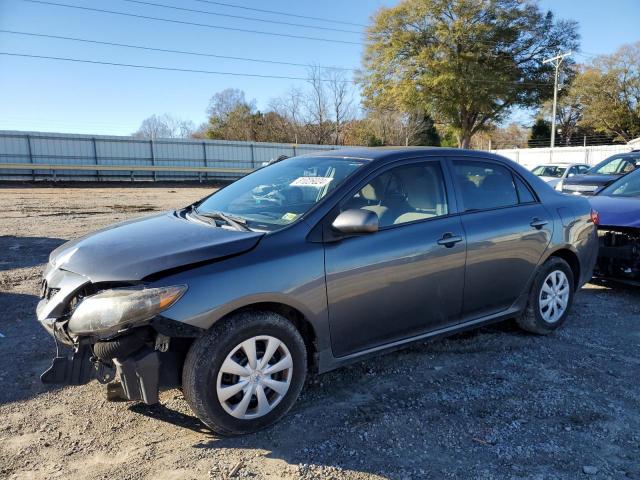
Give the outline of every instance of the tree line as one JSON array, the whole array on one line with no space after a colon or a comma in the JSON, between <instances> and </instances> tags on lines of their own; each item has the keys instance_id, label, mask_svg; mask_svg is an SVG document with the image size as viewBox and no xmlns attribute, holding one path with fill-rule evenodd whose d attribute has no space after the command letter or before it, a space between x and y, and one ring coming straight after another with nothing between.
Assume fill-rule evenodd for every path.
<instances>
[{"instance_id":1,"label":"tree line","mask_svg":"<svg viewBox=\"0 0 640 480\"><path fill-rule=\"evenodd\" d=\"M556 18L552 12L541 10L536 1L504 0L403 0L396 6L378 10L367 29L362 66L351 79L344 70L309 67L306 86L289 88L282 96L272 99L263 111L240 90L229 88L213 95L207 109L208 121L200 126L166 115L147 118L134 135L148 138L167 137L185 137L253 141L347 145L435 145L480 148L502 148L547 146L551 135L551 100L553 95L554 67L541 61L562 52L579 49L579 38L576 22ZM595 144L628 141L640 135L640 42L622 47L612 55L594 56L591 61L580 63L570 58L562 64L556 123L556 145ZM535 113L534 125L505 124L516 109Z\"/></svg>"}]
</instances>

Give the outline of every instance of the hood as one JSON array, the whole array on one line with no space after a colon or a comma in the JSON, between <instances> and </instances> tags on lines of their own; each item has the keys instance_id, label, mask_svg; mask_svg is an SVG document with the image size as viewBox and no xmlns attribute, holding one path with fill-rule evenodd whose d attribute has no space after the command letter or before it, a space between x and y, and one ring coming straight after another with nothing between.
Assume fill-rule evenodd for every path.
<instances>
[{"instance_id":1,"label":"hood","mask_svg":"<svg viewBox=\"0 0 640 480\"><path fill-rule=\"evenodd\" d=\"M594 210L598 211L600 218L600 225L605 226L640 228L640 198L634 197L618 197L598 195L588 199Z\"/></svg>"},{"instance_id":2,"label":"hood","mask_svg":"<svg viewBox=\"0 0 640 480\"><path fill-rule=\"evenodd\" d=\"M563 182L564 185L593 185L604 186L620 177L617 175L612 175L590 174L585 174L583 175L577 175L564 179Z\"/></svg>"},{"instance_id":3,"label":"hood","mask_svg":"<svg viewBox=\"0 0 640 480\"><path fill-rule=\"evenodd\" d=\"M257 244L263 233L253 232L235 231L186 220L171 212L120 223L64 244L52 252L50 259L50 268L59 268L88 277L94 283L108 281L132 281L141 280L152 274L179 267L220 258L241 253L251 249Z\"/></svg>"},{"instance_id":4,"label":"hood","mask_svg":"<svg viewBox=\"0 0 640 480\"><path fill-rule=\"evenodd\" d=\"M553 187L555 187L561 179L557 177L543 176L538 177L548 184Z\"/></svg>"}]
</instances>

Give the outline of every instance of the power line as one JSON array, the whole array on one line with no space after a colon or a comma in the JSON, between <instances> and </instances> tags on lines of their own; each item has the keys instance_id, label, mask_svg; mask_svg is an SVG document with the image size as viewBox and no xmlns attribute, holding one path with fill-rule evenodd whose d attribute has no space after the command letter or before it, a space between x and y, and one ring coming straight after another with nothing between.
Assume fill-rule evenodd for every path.
<instances>
[{"instance_id":1,"label":"power line","mask_svg":"<svg viewBox=\"0 0 640 480\"><path fill-rule=\"evenodd\" d=\"M229 56L200 52L189 51L169 49L139 45L102 41L76 37L68 37L64 36L7 30L0 29L0 33L55 39L94 44L120 47L150 51L156 51L158 52L207 57L250 62L283 65L301 67L310 67L310 64L306 64L291 62L250 58L244 57ZM354 71L357 69L333 66L319 66L320 68L347 71Z\"/></svg>"},{"instance_id":2,"label":"power line","mask_svg":"<svg viewBox=\"0 0 640 480\"><path fill-rule=\"evenodd\" d=\"M358 34L363 34L359 31L319 26L274 20L262 19L229 14L220 13L211 11L194 9L164 4L143 1L141 0L120 0L126 2L136 4L165 8L169 9L194 13L200 13L209 15L226 17L259 22L284 25L297 27L308 28L347 33Z\"/></svg>"},{"instance_id":3,"label":"power line","mask_svg":"<svg viewBox=\"0 0 640 480\"><path fill-rule=\"evenodd\" d=\"M333 19L295 14L288 12L277 11L243 6L239 5L208 0L194 0L199 2L204 3L251 11L287 16L297 18L313 20L333 23L363 27L367 25L362 24Z\"/></svg>"},{"instance_id":4,"label":"power line","mask_svg":"<svg viewBox=\"0 0 640 480\"><path fill-rule=\"evenodd\" d=\"M320 37L313 37L309 36L271 32L218 25L193 22L164 18L96 8L54 2L43 0L21 0L25 2L89 11L124 16L134 18L186 25L240 32L307 40L346 44L353 45L362 45L362 42L344 40ZM122 0L135 3L139 3L183 10L190 10L179 7L175 7L136 0ZM492 45L499 45L503 43L490 41L474 40L474 43ZM214 2L207 0L206 3L218 4L228 6L233 6L230 4L224 4L220 2ZM250 9L260 11L268 11L259 9ZM206 0L194 0L203 2ZM197 11L203 13L208 13L201 11ZM249 7L241 7L249 9Z\"/></svg>"},{"instance_id":5,"label":"power line","mask_svg":"<svg viewBox=\"0 0 640 480\"><path fill-rule=\"evenodd\" d=\"M318 37L290 34L270 32L217 25L200 23L135 14L117 11L101 9L61 3L52 2L41 0L21 0L25 2L34 3L67 8L124 16L134 18L186 25L247 33L251 33L272 36L308 40L344 44L361 45L361 43L351 41Z\"/></svg>"},{"instance_id":6,"label":"power line","mask_svg":"<svg viewBox=\"0 0 640 480\"><path fill-rule=\"evenodd\" d=\"M593 53L589 52L581 51L575 52L577 55L585 57L597 58L602 56L602 54Z\"/></svg>"},{"instance_id":7,"label":"power line","mask_svg":"<svg viewBox=\"0 0 640 480\"><path fill-rule=\"evenodd\" d=\"M159 66L121 63L73 58L69 57L61 57L38 55L9 52L0 52L0 55L38 59L43 59L70 62L123 67L142 69L195 73L219 75L276 79L301 80L305 81L309 79L303 77L299 77L276 75L257 74L233 72L204 70ZM341 83L354 83L350 80L337 80ZM330 81L326 79L320 79L320 81Z\"/></svg>"},{"instance_id":8,"label":"power line","mask_svg":"<svg viewBox=\"0 0 640 480\"><path fill-rule=\"evenodd\" d=\"M206 70L161 66L133 64L114 62L81 59L69 57L61 57L9 52L0 52L0 55L37 59L44 59L71 62L92 64L133 68L194 73L211 74L233 76L263 78L279 79L300 80L307 81L308 77L300 77L280 75L254 74L248 73ZM542 84L530 82L506 82L483 80L467 80L466 83L491 83L520 85L539 86L547 86L547 84ZM341 83L357 83L352 80L337 80ZM320 78L320 81L329 82L334 80Z\"/></svg>"}]
</instances>

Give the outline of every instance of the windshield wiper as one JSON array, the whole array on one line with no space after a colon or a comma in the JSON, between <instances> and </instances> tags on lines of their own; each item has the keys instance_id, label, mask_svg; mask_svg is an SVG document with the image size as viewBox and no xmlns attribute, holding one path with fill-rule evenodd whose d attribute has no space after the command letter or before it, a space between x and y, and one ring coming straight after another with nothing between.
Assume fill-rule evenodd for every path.
<instances>
[{"instance_id":1,"label":"windshield wiper","mask_svg":"<svg viewBox=\"0 0 640 480\"><path fill-rule=\"evenodd\" d=\"M196 215L214 220L219 220L223 221L230 226L237 230L242 231L253 231L247 225L245 219L237 217L230 216L222 212L218 211L204 212L200 212L194 207L192 211L196 214Z\"/></svg>"}]
</instances>

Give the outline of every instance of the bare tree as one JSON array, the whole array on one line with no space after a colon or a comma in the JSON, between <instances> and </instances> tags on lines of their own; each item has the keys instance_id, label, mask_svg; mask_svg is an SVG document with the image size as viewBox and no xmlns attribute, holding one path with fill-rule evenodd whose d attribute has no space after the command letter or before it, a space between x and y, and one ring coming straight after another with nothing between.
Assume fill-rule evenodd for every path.
<instances>
[{"instance_id":1,"label":"bare tree","mask_svg":"<svg viewBox=\"0 0 640 480\"><path fill-rule=\"evenodd\" d=\"M240 106L242 106L253 112L255 109L255 101L248 102L245 98L245 92L239 89L228 88L219 92L218 92L211 97L207 110L207 114L212 118L225 119L235 110Z\"/></svg>"},{"instance_id":2,"label":"bare tree","mask_svg":"<svg viewBox=\"0 0 640 480\"><path fill-rule=\"evenodd\" d=\"M301 143L303 111L304 95L302 90L296 87L291 87L282 97L278 97L271 100L270 107L273 111L288 121L288 127L293 135L295 144Z\"/></svg>"},{"instance_id":3,"label":"bare tree","mask_svg":"<svg viewBox=\"0 0 640 480\"><path fill-rule=\"evenodd\" d=\"M352 82L348 80L343 70L331 69L327 71L326 79L331 104L332 118L334 129L334 141L335 145L339 145L345 123L353 118L353 93Z\"/></svg>"},{"instance_id":4,"label":"bare tree","mask_svg":"<svg viewBox=\"0 0 640 480\"><path fill-rule=\"evenodd\" d=\"M195 126L192 121L182 120L174 117L169 114L159 115L154 114L142 121L138 130L131 135L138 138L147 138L151 139L162 138L189 138L195 130Z\"/></svg>"},{"instance_id":5,"label":"bare tree","mask_svg":"<svg viewBox=\"0 0 640 480\"><path fill-rule=\"evenodd\" d=\"M329 113L329 106L327 90L321 67L314 66L309 69L307 81L310 87L307 93L306 100L307 126L311 133L313 142L319 144L326 144L330 136Z\"/></svg>"}]
</instances>

